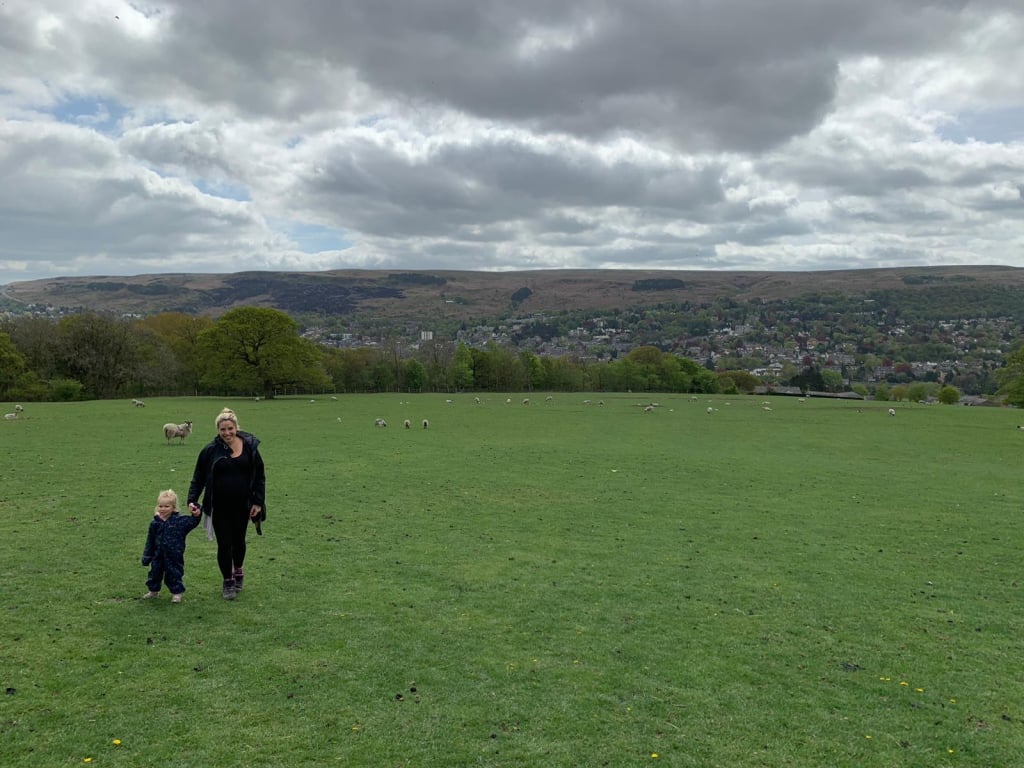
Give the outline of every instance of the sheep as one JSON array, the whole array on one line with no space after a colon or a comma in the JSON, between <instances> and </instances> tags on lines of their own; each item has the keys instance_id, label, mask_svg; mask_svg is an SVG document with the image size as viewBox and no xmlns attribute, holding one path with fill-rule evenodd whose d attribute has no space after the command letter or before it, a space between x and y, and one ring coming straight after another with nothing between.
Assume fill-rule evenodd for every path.
<instances>
[{"instance_id":1,"label":"sheep","mask_svg":"<svg viewBox=\"0 0 1024 768\"><path fill-rule=\"evenodd\" d=\"M545 402L549 402L553 401L553 396L550 396L550 395L545 398Z\"/></svg>"},{"instance_id":2,"label":"sheep","mask_svg":"<svg viewBox=\"0 0 1024 768\"><path fill-rule=\"evenodd\" d=\"M714 410L712 406L708 406L706 412L709 414L713 413L713 409Z\"/></svg>"},{"instance_id":3,"label":"sheep","mask_svg":"<svg viewBox=\"0 0 1024 768\"><path fill-rule=\"evenodd\" d=\"M184 443L186 437L190 435L192 431L192 421L188 420L181 424L168 423L164 425L163 430L169 446L173 438L178 437L180 443Z\"/></svg>"},{"instance_id":4,"label":"sheep","mask_svg":"<svg viewBox=\"0 0 1024 768\"><path fill-rule=\"evenodd\" d=\"M411 427L411 422L409 419L405 419L403 423L404 428L406 429L410 429Z\"/></svg>"},{"instance_id":5,"label":"sheep","mask_svg":"<svg viewBox=\"0 0 1024 768\"><path fill-rule=\"evenodd\" d=\"M525 406L529 405L531 403L530 402L529 398L525 398L522 400L522 404Z\"/></svg>"},{"instance_id":6,"label":"sheep","mask_svg":"<svg viewBox=\"0 0 1024 768\"><path fill-rule=\"evenodd\" d=\"M387 426L387 425L386 421L382 418L377 418L375 421L375 425L376 427L380 427L382 428Z\"/></svg>"},{"instance_id":7,"label":"sheep","mask_svg":"<svg viewBox=\"0 0 1024 768\"><path fill-rule=\"evenodd\" d=\"M890 416L894 416L897 414L896 413L895 409L891 408L889 408L888 411L888 415Z\"/></svg>"},{"instance_id":8,"label":"sheep","mask_svg":"<svg viewBox=\"0 0 1024 768\"><path fill-rule=\"evenodd\" d=\"M7 420L12 421L17 419L18 417L18 413L16 412L12 412L14 413L10 413L4 414L4 419Z\"/></svg>"},{"instance_id":9,"label":"sheep","mask_svg":"<svg viewBox=\"0 0 1024 768\"><path fill-rule=\"evenodd\" d=\"M14 411L19 414L23 413L24 409L20 404L16 404L14 407Z\"/></svg>"},{"instance_id":10,"label":"sheep","mask_svg":"<svg viewBox=\"0 0 1024 768\"><path fill-rule=\"evenodd\" d=\"M145 403L141 400L132 400L133 404L137 407L145 407Z\"/></svg>"},{"instance_id":11,"label":"sheep","mask_svg":"<svg viewBox=\"0 0 1024 768\"><path fill-rule=\"evenodd\" d=\"M650 413L654 411L654 409L653 405L648 405L643 408L644 413Z\"/></svg>"},{"instance_id":12,"label":"sheep","mask_svg":"<svg viewBox=\"0 0 1024 768\"><path fill-rule=\"evenodd\" d=\"M422 428L426 430L429 426L429 422L427 419L423 419L422 424Z\"/></svg>"}]
</instances>

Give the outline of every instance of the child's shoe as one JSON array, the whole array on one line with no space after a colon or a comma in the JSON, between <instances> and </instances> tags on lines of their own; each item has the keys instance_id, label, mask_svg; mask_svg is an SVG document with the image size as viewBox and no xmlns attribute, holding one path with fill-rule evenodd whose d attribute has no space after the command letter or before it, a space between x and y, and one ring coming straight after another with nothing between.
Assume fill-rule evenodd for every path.
<instances>
[{"instance_id":1,"label":"child's shoe","mask_svg":"<svg viewBox=\"0 0 1024 768\"><path fill-rule=\"evenodd\" d=\"M142 596L142 599L152 599L158 597L159 592L152 591L148 591L147 593Z\"/></svg>"},{"instance_id":2,"label":"child's shoe","mask_svg":"<svg viewBox=\"0 0 1024 768\"><path fill-rule=\"evenodd\" d=\"M225 579L223 583L222 592L223 599L228 600L233 600L236 598L237 594L235 586L235 581L232 579Z\"/></svg>"},{"instance_id":3,"label":"child's shoe","mask_svg":"<svg viewBox=\"0 0 1024 768\"><path fill-rule=\"evenodd\" d=\"M172 603L181 603L183 595L180 593L176 594L173 594L171 599Z\"/></svg>"}]
</instances>

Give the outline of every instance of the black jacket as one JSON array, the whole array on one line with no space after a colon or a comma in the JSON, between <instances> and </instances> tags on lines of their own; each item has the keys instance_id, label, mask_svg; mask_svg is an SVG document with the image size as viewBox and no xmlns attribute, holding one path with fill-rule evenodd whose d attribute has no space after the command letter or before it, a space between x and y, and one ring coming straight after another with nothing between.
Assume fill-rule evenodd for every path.
<instances>
[{"instance_id":1,"label":"black jacket","mask_svg":"<svg viewBox=\"0 0 1024 768\"><path fill-rule=\"evenodd\" d=\"M217 436L201 450L196 463L187 498L189 504L198 504L201 496L203 513L208 515L214 513L216 501L213 497L212 487L213 469L217 461L230 457L230 448ZM261 511L254 521L258 535L262 535L261 523L266 519L265 482L265 470L263 460L259 450L260 440L250 433L238 431L237 435L243 440L243 452L248 454L252 468L249 480L247 506L260 505Z\"/></svg>"}]
</instances>

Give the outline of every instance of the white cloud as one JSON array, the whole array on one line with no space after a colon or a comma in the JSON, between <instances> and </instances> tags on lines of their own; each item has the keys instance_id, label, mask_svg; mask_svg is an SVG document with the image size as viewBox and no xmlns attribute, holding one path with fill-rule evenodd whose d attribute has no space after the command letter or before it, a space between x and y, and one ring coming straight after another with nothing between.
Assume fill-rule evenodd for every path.
<instances>
[{"instance_id":1,"label":"white cloud","mask_svg":"<svg viewBox=\"0 0 1024 768\"><path fill-rule=\"evenodd\" d=\"M0 283L48 276L255 269L401 268L405 269L686 268L794 270L951 263L1024 265L1024 7L1011 0L695 0L630 2L454 0L428 4L389 0L371 3L235 1L4 0L0 13Z\"/></svg>"}]
</instances>

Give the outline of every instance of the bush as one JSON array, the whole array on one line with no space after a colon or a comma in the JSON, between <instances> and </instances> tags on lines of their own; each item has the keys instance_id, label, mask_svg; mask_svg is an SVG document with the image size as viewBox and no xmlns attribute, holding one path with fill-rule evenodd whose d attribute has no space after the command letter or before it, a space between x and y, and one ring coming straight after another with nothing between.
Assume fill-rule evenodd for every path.
<instances>
[{"instance_id":1,"label":"bush","mask_svg":"<svg viewBox=\"0 0 1024 768\"><path fill-rule=\"evenodd\" d=\"M75 401L81 399L82 393L84 388L82 383L74 379L57 379L49 381L50 399L61 402Z\"/></svg>"}]
</instances>

